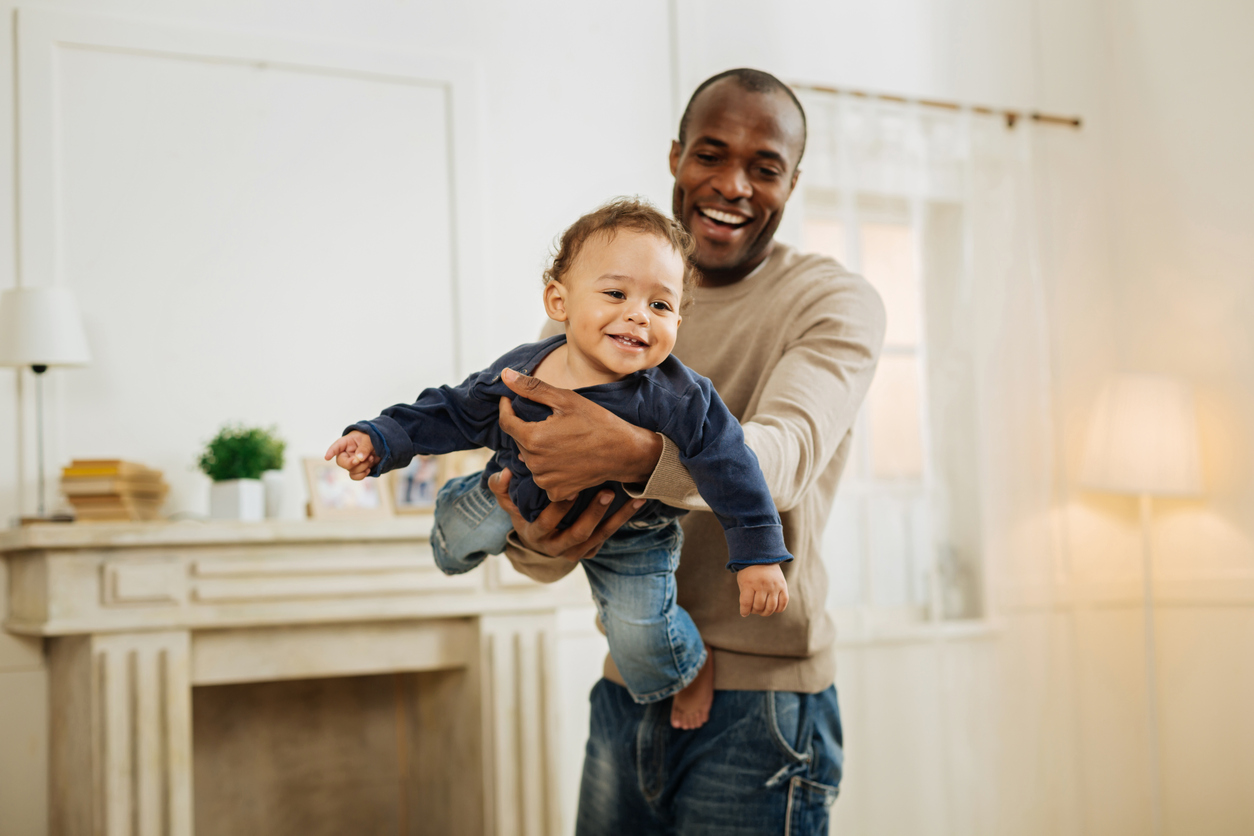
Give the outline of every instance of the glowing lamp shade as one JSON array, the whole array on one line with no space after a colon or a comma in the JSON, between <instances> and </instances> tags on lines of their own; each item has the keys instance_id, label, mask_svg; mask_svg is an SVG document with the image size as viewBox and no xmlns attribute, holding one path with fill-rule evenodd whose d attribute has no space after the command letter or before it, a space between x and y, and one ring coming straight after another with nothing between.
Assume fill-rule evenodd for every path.
<instances>
[{"instance_id":1,"label":"glowing lamp shade","mask_svg":"<svg viewBox=\"0 0 1254 836\"><path fill-rule=\"evenodd\" d=\"M1096 490L1143 495L1187 496L1200 494L1202 489L1196 410L1192 390L1188 385L1171 377L1145 374L1120 374L1108 383L1098 400L1087 440L1081 475L1084 485Z\"/></svg>"},{"instance_id":2,"label":"glowing lamp shade","mask_svg":"<svg viewBox=\"0 0 1254 836\"><path fill-rule=\"evenodd\" d=\"M67 287L32 287L7 290L0 297L0 366L74 366L88 364L92 358L74 297Z\"/></svg>"}]
</instances>

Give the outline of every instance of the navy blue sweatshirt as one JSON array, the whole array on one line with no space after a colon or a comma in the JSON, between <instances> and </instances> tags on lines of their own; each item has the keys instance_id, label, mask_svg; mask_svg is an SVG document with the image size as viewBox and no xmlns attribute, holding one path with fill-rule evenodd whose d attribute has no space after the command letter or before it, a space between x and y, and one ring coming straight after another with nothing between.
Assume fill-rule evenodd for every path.
<instances>
[{"instance_id":1,"label":"navy blue sweatshirt","mask_svg":"<svg viewBox=\"0 0 1254 836\"><path fill-rule=\"evenodd\" d=\"M792 559L784 544L780 520L754 453L745 444L742 429L708 381L671 356L656 367L634 373L621 380L575 390L581 395L632 424L666 435L680 450L679 460L690 472L701 495L722 524L729 548L728 568L735 571L749 565L783 562ZM530 422L543 421L553 412L546 406L518 396L501 381L501 372L508 367L530 376L546 355L567 341L563 334L539 342L518 346L456 387L444 386L424 390L414 403L391 406L375 419L351 425L345 432L356 430L369 434L381 462L372 470L373 477L408 464L413 457L484 447L497 452L483 472L484 481L507 467L511 472L510 496L524 518L531 523L550 502L545 491L538 486L520 457L517 444L498 424L499 398L508 396L519 419ZM582 491L560 527L570 526L601 490L615 491L609 514L631 499L619 483L608 483ZM687 512L650 499L633 517L633 521L680 516Z\"/></svg>"}]
</instances>

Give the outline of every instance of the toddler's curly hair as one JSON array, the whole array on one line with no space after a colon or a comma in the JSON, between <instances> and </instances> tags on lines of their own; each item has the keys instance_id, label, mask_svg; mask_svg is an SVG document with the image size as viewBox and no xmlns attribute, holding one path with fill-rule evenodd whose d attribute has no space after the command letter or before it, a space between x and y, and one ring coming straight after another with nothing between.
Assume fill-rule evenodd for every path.
<instances>
[{"instance_id":1,"label":"toddler's curly hair","mask_svg":"<svg viewBox=\"0 0 1254 836\"><path fill-rule=\"evenodd\" d=\"M640 198L617 197L578 219L562 234L548 268L543 273L544 283L561 282L574 263L587 240L594 235L605 235L612 239L615 234L624 229L655 235L665 241L683 258L684 270L680 312L686 312L693 300L693 290L698 282L699 272L692 258L695 250L695 243L690 233L678 222L660 212L648 202Z\"/></svg>"}]
</instances>

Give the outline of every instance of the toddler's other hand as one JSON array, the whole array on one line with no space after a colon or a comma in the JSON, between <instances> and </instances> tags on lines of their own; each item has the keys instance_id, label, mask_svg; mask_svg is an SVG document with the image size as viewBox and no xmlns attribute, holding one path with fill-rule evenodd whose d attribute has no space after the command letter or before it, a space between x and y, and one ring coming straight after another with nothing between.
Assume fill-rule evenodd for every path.
<instances>
[{"instance_id":1,"label":"toddler's other hand","mask_svg":"<svg viewBox=\"0 0 1254 836\"><path fill-rule=\"evenodd\" d=\"M785 610L788 602L787 584L779 564L751 565L740 570L736 575L740 591L740 615L744 617L753 614L768 616Z\"/></svg>"},{"instance_id":2,"label":"toddler's other hand","mask_svg":"<svg viewBox=\"0 0 1254 836\"><path fill-rule=\"evenodd\" d=\"M348 471L351 479L358 481L367 477L381 458L374 453L373 445L369 436L359 431L351 431L334 442L327 450L324 459L328 460L335 459L337 465Z\"/></svg>"}]
</instances>

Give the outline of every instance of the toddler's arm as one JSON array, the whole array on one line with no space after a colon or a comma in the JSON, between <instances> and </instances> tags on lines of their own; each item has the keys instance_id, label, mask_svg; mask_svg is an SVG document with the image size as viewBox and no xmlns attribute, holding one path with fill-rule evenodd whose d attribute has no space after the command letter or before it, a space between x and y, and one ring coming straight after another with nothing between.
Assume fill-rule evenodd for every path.
<instances>
[{"instance_id":1,"label":"toddler's arm","mask_svg":"<svg viewBox=\"0 0 1254 836\"><path fill-rule=\"evenodd\" d=\"M372 440L366 433L354 430L341 437L331 444L323 458L328 461L334 458L338 466L348 471L351 479L360 481L365 478L379 461L379 456L374 452Z\"/></svg>"}]
</instances>

